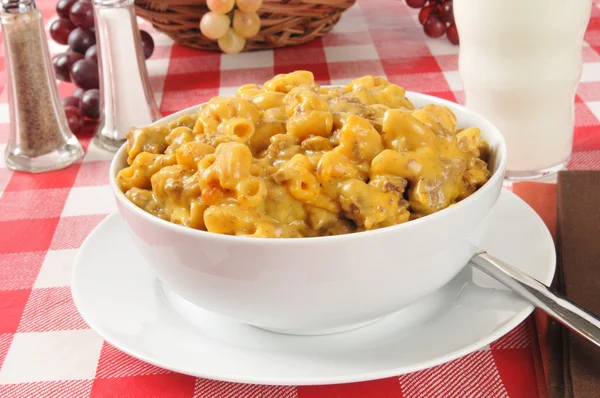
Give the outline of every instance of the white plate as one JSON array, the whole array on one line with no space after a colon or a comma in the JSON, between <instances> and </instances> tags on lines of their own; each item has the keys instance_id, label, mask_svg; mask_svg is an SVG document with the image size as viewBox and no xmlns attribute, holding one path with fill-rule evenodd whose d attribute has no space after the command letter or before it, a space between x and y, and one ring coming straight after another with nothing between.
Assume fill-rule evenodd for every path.
<instances>
[{"instance_id":1,"label":"white plate","mask_svg":"<svg viewBox=\"0 0 600 398\"><path fill-rule=\"evenodd\" d=\"M198 308L163 288L131 243L128 230L117 213L104 220L90 235L79 252L73 273L72 292L76 306L88 324L113 345L135 357L170 370L206 378L243 383L295 385L346 383L382 378L411 372L441 364L474 351L497 339L515 327L531 313L532 306L480 272L468 266L444 288L400 312L358 330L327 336L294 336L278 334L234 322ZM555 267L555 253L552 238L542 221L528 205L512 193L504 190L490 216L487 232L482 245L484 249L547 284L551 281Z\"/></svg>"}]
</instances>

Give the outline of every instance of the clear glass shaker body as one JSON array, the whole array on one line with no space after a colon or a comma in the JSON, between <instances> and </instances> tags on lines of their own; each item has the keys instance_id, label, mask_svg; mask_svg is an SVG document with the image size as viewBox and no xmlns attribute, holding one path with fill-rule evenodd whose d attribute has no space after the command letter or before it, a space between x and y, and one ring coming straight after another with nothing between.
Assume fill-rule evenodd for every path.
<instances>
[{"instance_id":1,"label":"clear glass shaker body","mask_svg":"<svg viewBox=\"0 0 600 398\"><path fill-rule=\"evenodd\" d=\"M154 98L150 85L141 43L141 39L136 19L132 0L94 0L99 66L100 64L100 94L101 98L100 109L100 125L95 140L98 145L110 151L116 151L124 142L127 131L132 127L142 127L150 124L161 117Z\"/></svg>"},{"instance_id":2,"label":"clear glass shaker body","mask_svg":"<svg viewBox=\"0 0 600 398\"><path fill-rule=\"evenodd\" d=\"M59 96L43 25L42 14L35 6L33 0L3 0L0 15L6 61L7 83L10 117L10 134L5 154L7 166L12 169L34 173L64 168L83 156L83 150L77 139L70 130Z\"/></svg>"}]
</instances>

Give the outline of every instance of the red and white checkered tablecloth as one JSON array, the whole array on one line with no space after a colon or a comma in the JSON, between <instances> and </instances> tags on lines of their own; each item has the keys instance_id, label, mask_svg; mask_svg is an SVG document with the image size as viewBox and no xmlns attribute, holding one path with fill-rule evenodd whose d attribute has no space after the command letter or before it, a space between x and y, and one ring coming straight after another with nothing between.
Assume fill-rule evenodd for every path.
<instances>
[{"instance_id":1,"label":"red and white checkered tablecloth","mask_svg":"<svg viewBox=\"0 0 600 398\"><path fill-rule=\"evenodd\" d=\"M425 371L371 382L326 386L253 386L200 379L167 371L139 361L113 348L86 325L74 306L70 291L70 271L78 249L89 232L107 215L116 210L107 181L110 155L90 145L95 126L89 125L79 137L87 152L83 160L63 170L37 175L9 171L0 156L0 397L145 397L262 397L266 398L369 397L425 398L432 397L546 397L535 328L532 317L495 343L463 358ZM321 84L337 84L365 74L381 75L406 88L461 102L463 97L457 66L458 48L443 39L430 39L425 36L413 10L400 0L360 0L344 16L332 32L324 38L302 46L277 50L231 55L195 51L178 45L143 22L141 27L152 32L156 43L154 55L147 62L153 88L162 113L168 114L220 94L233 94L237 86L250 82L261 83L275 74L301 69L311 70ZM574 152L569 169L600 169L600 0L596 1L585 40L583 73L576 100L576 124ZM9 120L4 59L0 57L0 152L4 153L9 131ZM47 23L54 18L54 0L39 0ZM74 87L60 83L61 95L69 95ZM62 52L62 47L50 43L51 53Z\"/></svg>"}]
</instances>

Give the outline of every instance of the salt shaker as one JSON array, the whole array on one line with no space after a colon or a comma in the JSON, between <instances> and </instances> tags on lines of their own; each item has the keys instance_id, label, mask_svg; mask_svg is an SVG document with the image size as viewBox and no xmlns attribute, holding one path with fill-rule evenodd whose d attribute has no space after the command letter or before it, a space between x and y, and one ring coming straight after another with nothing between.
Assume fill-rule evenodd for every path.
<instances>
[{"instance_id":1,"label":"salt shaker","mask_svg":"<svg viewBox=\"0 0 600 398\"><path fill-rule=\"evenodd\" d=\"M124 142L127 131L132 127L141 127L147 125L161 117L151 90L141 43L141 39L134 11L134 0L94 0L98 57L100 68L100 94L101 98L100 107L100 125L94 141L100 146L111 151L116 151Z\"/></svg>"},{"instance_id":2,"label":"salt shaker","mask_svg":"<svg viewBox=\"0 0 600 398\"><path fill-rule=\"evenodd\" d=\"M33 0L3 0L0 12L6 64L10 120L10 134L5 154L7 166L12 169L35 173L64 168L78 159L83 155L83 150L77 139L70 130L59 96L43 25L42 14L36 7Z\"/></svg>"}]
</instances>

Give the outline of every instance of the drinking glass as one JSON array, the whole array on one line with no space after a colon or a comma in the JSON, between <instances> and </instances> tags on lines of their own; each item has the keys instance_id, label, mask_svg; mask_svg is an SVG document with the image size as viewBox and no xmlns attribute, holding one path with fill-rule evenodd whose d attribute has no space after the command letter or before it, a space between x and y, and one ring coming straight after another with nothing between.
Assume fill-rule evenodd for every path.
<instances>
[{"instance_id":1,"label":"drinking glass","mask_svg":"<svg viewBox=\"0 0 600 398\"><path fill-rule=\"evenodd\" d=\"M508 156L506 177L513 180L532 179L554 173L566 167L571 154L574 128L574 100L582 68L582 53L583 37L591 14L592 0L453 0L453 6L455 19L460 39L459 70L465 92L466 106L488 118L501 132L507 140Z\"/></svg>"}]
</instances>

